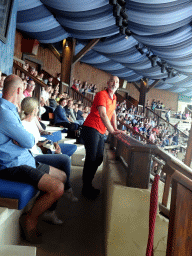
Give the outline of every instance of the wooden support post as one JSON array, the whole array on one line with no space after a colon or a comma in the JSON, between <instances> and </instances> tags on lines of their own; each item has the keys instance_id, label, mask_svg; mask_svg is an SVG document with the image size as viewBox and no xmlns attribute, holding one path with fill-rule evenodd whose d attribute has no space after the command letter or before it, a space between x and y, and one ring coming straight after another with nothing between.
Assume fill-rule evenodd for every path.
<instances>
[{"instance_id":1,"label":"wooden support post","mask_svg":"<svg viewBox=\"0 0 192 256\"><path fill-rule=\"evenodd\" d=\"M41 90L41 86L38 84L37 83L33 94L33 96L37 99L38 99L39 104L40 104L40 100Z\"/></svg>"},{"instance_id":2,"label":"wooden support post","mask_svg":"<svg viewBox=\"0 0 192 256\"><path fill-rule=\"evenodd\" d=\"M145 107L145 105L146 95L148 87L147 89L147 82L146 82L142 80L141 81L140 90L139 105L142 105L143 107L143 111Z\"/></svg>"},{"instance_id":3,"label":"wooden support post","mask_svg":"<svg viewBox=\"0 0 192 256\"><path fill-rule=\"evenodd\" d=\"M127 180L126 185L129 187L133 187L137 188L148 189L149 188L149 184L151 168L151 153L147 152L132 151L131 154L130 163L129 161Z\"/></svg>"},{"instance_id":4,"label":"wooden support post","mask_svg":"<svg viewBox=\"0 0 192 256\"><path fill-rule=\"evenodd\" d=\"M70 86L71 79L72 75L71 77L72 64L74 52L74 44L75 46L74 40L76 39L66 41L66 40L67 39L63 40L63 48L62 55L61 72L61 82L63 82L69 85ZM63 92L63 88L61 85L60 91ZM61 84L62 86L62 83Z\"/></svg>"},{"instance_id":5,"label":"wooden support post","mask_svg":"<svg viewBox=\"0 0 192 256\"><path fill-rule=\"evenodd\" d=\"M191 128L187 144L187 147L185 157L184 163L188 166L190 167L192 158L192 126L191 124Z\"/></svg>"},{"instance_id":6,"label":"wooden support post","mask_svg":"<svg viewBox=\"0 0 192 256\"><path fill-rule=\"evenodd\" d=\"M167 247L167 251L166 256L175 256L179 255L192 256L192 181L183 175L179 173L178 174L174 174L173 178L171 206L170 210L169 225L168 238Z\"/></svg>"},{"instance_id":7,"label":"wooden support post","mask_svg":"<svg viewBox=\"0 0 192 256\"><path fill-rule=\"evenodd\" d=\"M72 86L74 75L73 76L74 72L75 63L73 61L75 55L75 51L76 39L73 38L72 41L72 52L71 67L70 82L70 87L72 87Z\"/></svg>"}]
</instances>

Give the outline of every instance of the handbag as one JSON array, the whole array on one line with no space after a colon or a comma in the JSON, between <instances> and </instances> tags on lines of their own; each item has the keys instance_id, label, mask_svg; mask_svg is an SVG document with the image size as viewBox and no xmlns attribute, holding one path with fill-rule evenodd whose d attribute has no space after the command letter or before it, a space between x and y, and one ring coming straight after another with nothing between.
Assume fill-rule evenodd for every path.
<instances>
[{"instance_id":1,"label":"handbag","mask_svg":"<svg viewBox=\"0 0 192 256\"><path fill-rule=\"evenodd\" d=\"M54 154L56 150L53 142L49 140L46 140L43 144L39 146L41 149L44 155L45 154Z\"/></svg>"}]
</instances>

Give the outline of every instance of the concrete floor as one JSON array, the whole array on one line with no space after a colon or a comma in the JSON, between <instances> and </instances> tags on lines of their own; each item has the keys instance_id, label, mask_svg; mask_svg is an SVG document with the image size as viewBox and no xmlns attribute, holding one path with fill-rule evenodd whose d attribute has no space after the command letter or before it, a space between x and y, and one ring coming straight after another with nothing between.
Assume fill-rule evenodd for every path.
<instances>
[{"instance_id":1,"label":"concrete floor","mask_svg":"<svg viewBox=\"0 0 192 256\"><path fill-rule=\"evenodd\" d=\"M80 200L76 203L71 202L63 196L60 200L57 207L57 211L58 217L64 221L64 224L62 226L58 226L49 224L39 220L39 228L43 235L42 244L36 245L37 249L37 256L91 256L100 256L104 255L104 215L102 205L102 194L94 201L89 201L82 197L81 193L82 183L81 179L82 171L82 167L72 167L72 172L71 176L72 186L75 194ZM101 174L102 167L100 167L94 180L94 187L101 189L101 180L102 172ZM22 241L22 242L23 245L33 245Z\"/></svg>"}]
</instances>

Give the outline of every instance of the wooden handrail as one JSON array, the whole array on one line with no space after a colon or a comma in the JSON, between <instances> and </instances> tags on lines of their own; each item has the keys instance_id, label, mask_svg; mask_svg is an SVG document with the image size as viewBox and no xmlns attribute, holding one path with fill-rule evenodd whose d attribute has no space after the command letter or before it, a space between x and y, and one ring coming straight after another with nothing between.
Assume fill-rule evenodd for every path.
<instances>
[{"instance_id":1,"label":"wooden handrail","mask_svg":"<svg viewBox=\"0 0 192 256\"><path fill-rule=\"evenodd\" d=\"M76 90L70 87L69 86L69 90L73 91L75 93L85 99L91 103L93 103L93 101L85 96L83 94Z\"/></svg>"},{"instance_id":2,"label":"wooden handrail","mask_svg":"<svg viewBox=\"0 0 192 256\"><path fill-rule=\"evenodd\" d=\"M13 66L14 68L19 70L27 76L28 76L33 79L35 83L36 83L42 87L44 87L47 85L45 83L37 78L29 72L24 69L20 66L14 62L13 61Z\"/></svg>"},{"instance_id":3,"label":"wooden handrail","mask_svg":"<svg viewBox=\"0 0 192 256\"><path fill-rule=\"evenodd\" d=\"M126 175L123 179L127 179L126 186L135 187L143 188L146 184L145 176L148 177L150 172L152 158L154 162L157 157L164 160L165 164L163 168L163 173L166 173L166 176L162 203L159 204L160 210L163 214L169 218L169 227L167 247L167 256L176 255L180 255L183 250L186 255L190 255L192 246L191 246L190 242L192 238L191 227L192 216L191 214L192 192L192 169L179 160L175 157L167 153L155 145L145 145L139 141L136 141L125 134L123 136L115 135L110 135L110 147L115 150L115 158L121 162L124 166ZM168 206L170 190L172 192L170 208ZM137 180L142 181L142 184L138 184ZM182 238L182 243L180 242Z\"/></svg>"},{"instance_id":4,"label":"wooden handrail","mask_svg":"<svg viewBox=\"0 0 192 256\"><path fill-rule=\"evenodd\" d=\"M35 83L39 85L40 87L44 87L47 85L42 81L38 79L38 78L34 76L30 73L24 69L16 63L15 62L14 60L13 64L13 68L16 68L14 69L19 70L27 76L28 76L33 79ZM91 104L92 104L92 100L84 96L84 95L77 91L72 88L69 87L69 90L76 94L80 96L81 99L85 99L87 101Z\"/></svg>"},{"instance_id":5,"label":"wooden handrail","mask_svg":"<svg viewBox=\"0 0 192 256\"><path fill-rule=\"evenodd\" d=\"M152 142L147 138L143 136L143 135L136 131L131 127L127 124L126 123L119 120L119 124L120 123L125 126L135 134L139 136L149 144L156 145Z\"/></svg>"},{"instance_id":6,"label":"wooden handrail","mask_svg":"<svg viewBox=\"0 0 192 256\"><path fill-rule=\"evenodd\" d=\"M149 108L147 107L144 108L148 110L151 112L159 118L165 122L169 125L171 126L179 132L185 136L189 137L188 136L188 135L184 133L184 132L180 130L170 123L165 119L160 116Z\"/></svg>"}]
</instances>

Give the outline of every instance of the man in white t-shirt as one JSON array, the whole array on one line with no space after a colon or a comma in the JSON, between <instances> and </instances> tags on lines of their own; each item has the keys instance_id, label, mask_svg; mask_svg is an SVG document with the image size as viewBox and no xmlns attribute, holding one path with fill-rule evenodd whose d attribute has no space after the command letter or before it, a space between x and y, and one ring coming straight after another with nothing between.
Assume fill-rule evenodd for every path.
<instances>
[{"instance_id":1,"label":"man in white t-shirt","mask_svg":"<svg viewBox=\"0 0 192 256\"><path fill-rule=\"evenodd\" d=\"M45 106L49 106L50 90L51 92L52 86L48 85L44 88L46 89L42 91L41 94L41 99L43 103Z\"/></svg>"}]
</instances>

